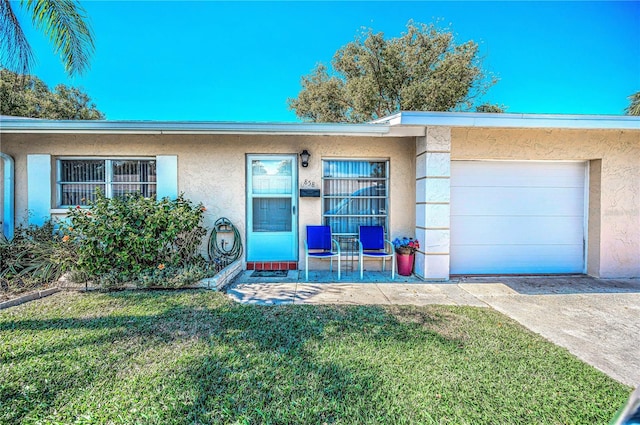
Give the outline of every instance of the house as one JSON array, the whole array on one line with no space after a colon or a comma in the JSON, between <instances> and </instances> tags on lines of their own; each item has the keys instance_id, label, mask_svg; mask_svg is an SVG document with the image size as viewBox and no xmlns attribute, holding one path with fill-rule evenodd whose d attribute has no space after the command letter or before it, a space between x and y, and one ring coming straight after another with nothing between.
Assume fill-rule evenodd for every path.
<instances>
[{"instance_id":1,"label":"house","mask_svg":"<svg viewBox=\"0 0 640 425\"><path fill-rule=\"evenodd\" d=\"M329 223L335 235L347 240L356 233L358 224L385 225L388 237L416 236L423 244L416 258L416 274L427 280L447 280L452 275L501 274L551 274L582 273L605 278L640 277L640 117L408 112L401 112L369 124L248 123L120 121L54 121L3 117L0 124L3 230L8 235L16 223L42 223L45 218L64 215L68 206L85 204L97 187L110 196L137 190L157 198L181 194L206 206L208 228L218 217L227 217L240 231L246 248L242 264L248 269L295 269L304 266L305 225ZM301 151L311 154L302 164ZM378 262L367 264L367 268L378 268Z\"/></svg>"}]
</instances>

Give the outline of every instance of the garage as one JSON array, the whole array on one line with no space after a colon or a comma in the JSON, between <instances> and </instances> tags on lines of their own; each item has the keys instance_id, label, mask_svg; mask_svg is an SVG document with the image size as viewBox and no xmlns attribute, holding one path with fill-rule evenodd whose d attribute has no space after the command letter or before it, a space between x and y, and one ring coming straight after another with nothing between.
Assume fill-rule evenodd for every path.
<instances>
[{"instance_id":1,"label":"garage","mask_svg":"<svg viewBox=\"0 0 640 425\"><path fill-rule=\"evenodd\" d=\"M585 196L586 162L482 161L451 161L451 274L546 274L583 273L585 269Z\"/></svg>"}]
</instances>

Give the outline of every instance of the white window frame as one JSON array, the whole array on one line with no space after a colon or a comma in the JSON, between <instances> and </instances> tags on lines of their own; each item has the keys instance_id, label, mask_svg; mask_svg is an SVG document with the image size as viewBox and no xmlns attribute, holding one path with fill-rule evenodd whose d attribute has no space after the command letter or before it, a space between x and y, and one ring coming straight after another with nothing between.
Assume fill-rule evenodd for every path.
<instances>
[{"instance_id":1,"label":"white window frame","mask_svg":"<svg viewBox=\"0 0 640 425\"><path fill-rule=\"evenodd\" d=\"M328 223L328 220L333 217L380 218L384 218L385 238L389 231L390 215L390 158L322 158L322 212L323 224ZM341 195L327 195L324 189L326 180L358 180L379 181L384 181L386 189L385 196L369 196L358 198ZM325 209L326 199L336 199L340 198L349 199L385 199L386 210L386 214L370 214L366 215L360 214L327 215ZM336 162L338 161L345 162L383 162L385 167L385 177L351 177L345 178L325 176L325 162ZM357 237L357 233L343 233L333 232L332 228L332 233L336 238L345 237Z\"/></svg>"},{"instance_id":2,"label":"white window frame","mask_svg":"<svg viewBox=\"0 0 640 425\"><path fill-rule=\"evenodd\" d=\"M83 182L67 182L61 180L62 165L62 161L104 161L105 165L105 181L100 183L96 182L90 182L94 184L104 184L105 189L104 193L105 197L110 198L113 196L113 161L154 161L156 165L156 182L147 181L131 182L135 184L156 184L156 197L158 188L157 177L157 157L107 157L85 156L73 156L71 157L60 157L56 158L56 208L66 208L75 205L70 205L62 204L62 184L83 184Z\"/></svg>"}]
</instances>

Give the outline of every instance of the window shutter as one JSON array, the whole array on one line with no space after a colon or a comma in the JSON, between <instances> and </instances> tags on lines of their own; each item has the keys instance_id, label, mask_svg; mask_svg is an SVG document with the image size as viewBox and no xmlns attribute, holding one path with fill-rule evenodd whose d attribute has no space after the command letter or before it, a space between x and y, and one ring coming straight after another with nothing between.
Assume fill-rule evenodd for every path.
<instances>
[{"instance_id":1,"label":"window shutter","mask_svg":"<svg viewBox=\"0 0 640 425\"><path fill-rule=\"evenodd\" d=\"M178 173L177 155L157 155L156 160L157 186L157 200L167 197L172 200L178 197Z\"/></svg>"},{"instance_id":2,"label":"window shutter","mask_svg":"<svg viewBox=\"0 0 640 425\"><path fill-rule=\"evenodd\" d=\"M27 156L27 206L29 213L28 224L41 225L50 218L50 213L52 197L51 168L51 156L46 154L33 154Z\"/></svg>"}]
</instances>

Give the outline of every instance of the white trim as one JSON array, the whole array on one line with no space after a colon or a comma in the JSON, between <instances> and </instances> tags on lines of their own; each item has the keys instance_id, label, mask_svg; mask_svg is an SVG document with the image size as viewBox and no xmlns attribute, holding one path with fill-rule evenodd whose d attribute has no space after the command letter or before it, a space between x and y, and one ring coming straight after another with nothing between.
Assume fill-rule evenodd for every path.
<instances>
[{"instance_id":1,"label":"white trim","mask_svg":"<svg viewBox=\"0 0 640 425\"><path fill-rule=\"evenodd\" d=\"M391 231L390 227L391 221L391 216L390 212L391 208L391 162L390 158L339 157L321 157L321 179L322 183L321 200L322 208L321 213L322 223L324 224L328 218L342 218L346 217L361 218L384 218L385 222L385 238L391 239ZM386 192L386 196L368 196L360 198L351 198L352 199L385 199L386 214L370 214L366 215L360 214L356 214L326 215L324 199L351 199L349 195L326 195L324 189L324 182L327 180L356 181L356 180L381 181L385 181ZM324 173L325 167L325 161L358 162L384 162L386 177L325 177ZM339 235L351 235L351 233L345 233L337 232L332 228L332 234Z\"/></svg>"},{"instance_id":2,"label":"white trim","mask_svg":"<svg viewBox=\"0 0 640 425\"><path fill-rule=\"evenodd\" d=\"M598 115L573 115L490 113L458 112L423 112L405 111L372 122L376 124L385 124L391 126L436 126L469 127L512 128L554 128L577 129L619 129L640 130L640 117L630 116Z\"/></svg>"},{"instance_id":3,"label":"white trim","mask_svg":"<svg viewBox=\"0 0 640 425\"><path fill-rule=\"evenodd\" d=\"M0 120L0 133L69 133L80 134L84 133L113 134L263 134L286 135L333 135L356 136L382 136L389 132L389 127L385 125L373 124L302 123L250 123L228 122L174 121L122 121L74 120L50 120L28 119L11 117Z\"/></svg>"},{"instance_id":4,"label":"white trim","mask_svg":"<svg viewBox=\"0 0 640 425\"><path fill-rule=\"evenodd\" d=\"M62 198L61 185L66 184L74 184L83 185L100 184L104 184L104 194L107 199L113 197L113 186L129 184L156 185L156 199L159 199L157 193L158 189L157 172L157 157L153 156L143 157L91 156L59 156L54 159L56 159L56 178L55 183L56 201L54 209L64 209L75 205L70 205L62 204ZM61 161L102 161L105 165L105 178L104 182L66 182L61 180ZM130 182L113 182L113 161L154 161L156 164L156 181Z\"/></svg>"},{"instance_id":5,"label":"white trim","mask_svg":"<svg viewBox=\"0 0 640 425\"><path fill-rule=\"evenodd\" d=\"M451 161L456 161L479 162L514 162L529 163L533 162L542 163L582 163L587 162L590 160L577 159L573 160L569 159L550 160L542 159L502 159L504 158L496 159L476 159L462 158L464 159L451 158Z\"/></svg>"},{"instance_id":6,"label":"white trim","mask_svg":"<svg viewBox=\"0 0 640 425\"><path fill-rule=\"evenodd\" d=\"M116 134L261 134L284 135L316 135L406 137L423 136L427 126L508 128L555 128L578 129L615 129L640 130L640 117L608 115L576 115L452 112L426 112L404 111L368 123L356 124L328 123L256 123L191 121L145 121L47 120L12 117L1 117L0 122L0 133L31 133Z\"/></svg>"},{"instance_id":7,"label":"white trim","mask_svg":"<svg viewBox=\"0 0 640 425\"><path fill-rule=\"evenodd\" d=\"M590 168L591 160L586 160L588 161L583 161L585 170L584 183L584 209L583 232L584 247L583 252L583 265L584 263L583 273L587 275L588 265L588 258L589 250L588 252L589 242L589 229L588 222L589 224L590 187Z\"/></svg>"},{"instance_id":8,"label":"white trim","mask_svg":"<svg viewBox=\"0 0 640 425\"><path fill-rule=\"evenodd\" d=\"M327 160L344 161L364 161L375 162L390 161L390 157L340 157L322 156L321 161Z\"/></svg>"},{"instance_id":9,"label":"white trim","mask_svg":"<svg viewBox=\"0 0 640 425\"><path fill-rule=\"evenodd\" d=\"M156 156L132 156L120 157L111 155L99 156L70 156L62 155L60 156L56 156L56 160L147 160L154 159Z\"/></svg>"}]
</instances>

